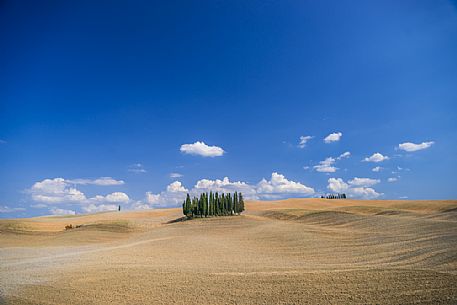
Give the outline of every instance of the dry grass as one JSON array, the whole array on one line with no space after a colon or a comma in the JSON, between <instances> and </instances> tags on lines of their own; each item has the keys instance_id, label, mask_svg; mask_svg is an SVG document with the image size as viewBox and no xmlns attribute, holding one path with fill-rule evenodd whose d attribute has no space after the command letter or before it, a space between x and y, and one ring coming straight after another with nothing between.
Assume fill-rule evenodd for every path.
<instances>
[{"instance_id":1,"label":"dry grass","mask_svg":"<svg viewBox=\"0 0 457 305\"><path fill-rule=\"evenodd\" d=\"M246 215L236 217L197 219L184 222L168 223L181 216L178 209L137 212L106 213L65 218L46 217L0 222L0 292L5 302L18 304L280 304L457 304L457 201L367 201L311 199L291 199L286 201L266 202L248 202ZM65 224L85 225L73 230L64 231Z\"/></svg>"}]
</instances>

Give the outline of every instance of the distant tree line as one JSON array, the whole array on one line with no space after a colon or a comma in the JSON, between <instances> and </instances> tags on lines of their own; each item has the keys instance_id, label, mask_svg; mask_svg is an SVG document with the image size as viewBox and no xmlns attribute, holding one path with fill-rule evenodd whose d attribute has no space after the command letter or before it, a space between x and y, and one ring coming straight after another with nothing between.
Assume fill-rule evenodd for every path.
<instances>
[{"instance_id":1,"label":"distant tree line","mask_svg":"<svg viewBox=\"0 0 457 305\"><path fill-rule=\"evenodd\" d=\"M238 215L245 210L243 197L241 193L235 192L233 195L229 193L225 194L221 194L209 192L211 193L202 193L198 198L196 197L191 198L188 193L182 205L184 215L188 217L197 217L220 216Z\"/></svg>"},{"instance_id":2,"label":"distant tree line","mask_svg":"<svg viewBox=\"0 0 457 305\"><path fill-rule=\"evenodd\" d=\"M321 197L321 198L332 199L345 199L347 198L345 193L341 194L337 193L339 194L328 194L324 196L323 194Z\"/></svg>"}]
</instances>

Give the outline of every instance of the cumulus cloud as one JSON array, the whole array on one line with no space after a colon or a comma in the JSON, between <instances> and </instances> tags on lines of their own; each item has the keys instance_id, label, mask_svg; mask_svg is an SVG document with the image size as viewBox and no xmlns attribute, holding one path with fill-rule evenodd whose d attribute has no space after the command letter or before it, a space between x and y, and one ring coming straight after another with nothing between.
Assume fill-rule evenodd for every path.
<instances>
[{"instance_id":1,"label":"cumulus cloud","mask_svg":"<svg viewBox=\"0 0 457 305\"><path fill-rule=\"evenodd\" d=\"M379 183L381 181L378 179L364 178L360 178L356 177L351 180L348 181L349 184L353 186L360 186L367 187L372 186Z\"/></svg>"},{"instance_id":2,"label":"cumulus cloud","mask_svg":"<svg viewBox=\"0 0 457 305\"><path fill-rule=\"evenodd\" d=\"M93 180L89 179L71 179L65 180L65 182L70 184L87 185L108 186L124 185L124 181L120 180L116 180L110 177L101 177Z\"/></svg>"},{"instance_id":3,"label":"cumulus cloud","mask_svg":"<svg viewBox=\"0 0 457 305\"><path fill-rule=\"evenodd\" d=\"M118 209L118 205L112 204L100 204L98 205L94 204L90 204L82 207L83 211L84 211L88 213L93 213L107 211L114 211Z\"/></svg>"},{"instance_id":4,"label":"cumulus cloud","mask_svg":"<svg viewBox=\"0 0 457 305\"><path fill-rule=\"evenodd\" d=\"M383 168L379 166L377 166L371 169L373 170L371 171L376 172L380 172Z\"/></svg>"},{"instance_id":5,"label":"cumulus cloud","mask_svg":"<svg viewBox=\"0 0 457 305\"><path fill-rule=\"evenodd\" d=\"M215 146L209 146L203 142L198 141L192 144L185 144L181 145L180 150L183 153L193 155L197 155L205 157L213 157L222 156L225 152L221 147Z\"/></svg>"},{"instance_id":6,"label":"cumulus cloud","mask_svg":"<svg viewBox=\"0 0 457 305\"><path fill-rule=\"evenodd\" d=\"M362 161L369 162L374 162L376 163L384 161L389 159L389 157L387 156L385 156L380 153L375 153L369 157L367 157Z\"/></svg>"},{"instance_id":7,"label":"cumulus cloud","mask_svg":"<svg viewBox=\"0 0 457 305\"><path fill-rule=\"evenodd\" d=\"M409 142L402 143L398 145L398 148L405 151L410 152L412 152L426 149L430 147L434 144L434 141L429 141L427 142L423 142L419 144L417 144Z\"/></svg>"},{"instance_id":8,"label":"cumulus cloud","mask_svg":"<svg viewBox=\"0 0 457 305\"><path fill-rule=\"evenodd\" d=\"M355 198L370 199L377 198L383 194L376 192L373 188L361 186L358 186L356 181L361 181L355 178L346 183L343 179L339 178L328 178L328 184L327 188L331 191L337 193L346 193L348 197ZM366 178L358 178L361 179L368 179ZM354 182L357 184L350 184Z\"/></svg>"},{"instance_id":9,"label":"cumulus cloud","mask_svg":"<svg viewBox=\"0 0 457 305\"><path fill-rule=\"evenodd\" d=\"M88 198L85 194L70 184L76 184L85 185L89 184L101 186L112 185L117 185L125 183L108 177L104 177L94 180L83 179L67 180L62 178L46 179L36 183L26 192L30 194L33 201L38 202L30 207L43 208L49 205L55 205L60 204L80 207L84 212L95 212L116 209L118 204L126 204L130 202L128 195L122 192L115 192L105 195L97 195ZM62 213L65 211L74 211L55 207L49 211L54 214Z\"/></svg>"},{"instance_id":10,"label":"cumulus cloud","mask_svg":"<svg viewBox=\"0 0 457 305\"><path fill-rule=\"evenodd\" d=\"M12 213L20 211L24 211L25 209L26 208L16 207L0 206L0 213Z\"/></svg>"},{"instance_id":11,"label":"cumulus cloud","mask_svg":"<svg viewBox=\"0 0 457 305\"><path fill-rule=\"evenodd\" d=\"M328 180L328 184L327 188L332 191L337 193L341 193L345 192L349 189L349 185L340 178L329 178Z\"/></svg>"},{"instance_id":12,"label":"cumulus cloud","mask_svg":"<svg viewBox=\"0 0 457 305\"><path fill-rule=\"evenodd\" d=\"M105 196L99 195L97 195L89 199L88 200L89 203L98 203L102 202L111 203L128 203L130 199L129 199L128 195L122 192L114 192Z\"/></svg>"},{"instance_id":13,"label":"cumulus cloud","mask_svg":"<svg viewBox=\"0 0 457 305\"><path fill-rule=\"evenodd\" d=\"M149 192L146 193L146 197L145 202L150 208L157 207L168 207L179 206L185 198L187 193L190 192L179 181L175 181L167 186L166 190L160 193L156 194ZM136 203L136 206L142 208L146 208L145 204L140 204Z\"/></svg>"},{"instance_id":14,"label":"cumulus cloud","mask_svg":"<svg viewBox=\"0 0 457 305\"><path fill-rule=\"evenodd\" d=\"M319 162L319 164L313 167L316 171L326 173L331 173L336 172L337 168L334 166L332 165L334 164L336 160L334 158L330 157L329 157L324 160Z\"/></svg>"},{"instance_id":15,"label":"cumulus cloud","mask_svg":"<svg viewBox=\"0 0 457 305\"><path fill-rule=\"evenodd\" d=\"M144 167L141 163L135 163L137 164L133 164L128 167L128 171L134 173L145 173L147 172Z\"/></svg>"},{"instance_id":16,"label":"cumulus cloud","mask_svg":"<svg viewBox=\"0 0 457 305\"><path fill-rule=\"evenodd\" d=\"M75 215L76 213L76 211L67 209L55 208L53 208L48 211L50 211L52 215Z\"/></svg>"},{"instance_id":17,"label":"cumulus cloud","mask_svg":"<svg viewBox=\"0 0 457 305\"><path fill-rule=\"evenodd\" d=\"M328 136L324 138L324 142L328 144L329 143L335 142L340 140L342 136L342 133L340 132L335 132L337 133L332 133L328 135Z\"/></svg>"},{"instance_id":18,"label":"cumulus cloud","mask_svg":"<svg viewBox=\"0 0 457 305\"><path fill-rule=\"evenodd\" d=\"M244 182L238 181L230 181L229 177L224 177L222 180L218 179L213 180L209 179L202 179L197 182L192 190L192 194L198 194L202 192L208 192L210 191L222 193L222 192L226 193L231 192L242 192L245 198L250 198L255 197L255 187Z\"/></svg>"},{"instance_id":19,"label":"cumulus cloud","mask_svg":"<svg viewBox=\"0 0 457 305\"><path fill-rule=\"evenodd\" d=\"M283 175L275 172L273 172L271 176L270 180L262 179L257 185L256 191L257 195L261 198L279 198L286 194L306 195L310 195L314 194L314 189L303 184L302 183L289 180Z\"/></svg>"},{"instance_id":20,"label":"cumulus cloud","mask_svg":"<svg viewBox=\"0 0 457 305\"><path fill-rule=\"evenodd\" d=\"M313 138L313 136L300 136L299 141L300 139L298 146L299 148L303 148L305 147L307 142Z\"/></svg>"},{"instance_id":21,"label":"cumulus cloud","mask_svg":"<svg viewBox=\"0 0 457 305\"><path fill-rule=\"evenodd\" d=\"M348 191L350 197L366 199L372 199L377 198L383 194L381 193L376 192L373 188L365 187L357 187L355 188L350 188Z\"/></svg>"},{"instance_id":22,"label":"cumulus cloud","mask_svg":"<svg viewBox=\"0 0 457 305\"><path fill-rule=\"evenodd\" d=\"M84 201L87 199L84 193L75 188L69 186L67 181L62 178L56 178L52 179L44 179L43 181L37 182L27 191L31 194L32 200L45 203L76 203Z\"/></svg>"},{"instance_id":23,"label":"cumulus cloud","mask_svg":"<svg viewBox=\"0 0 457 305\"><path fill-rule=\"evenodd\" d=\"M391 183L394 182L398 181L398 178L396 177L391 177L386 180Z\"/></svg>"}]
</instances>

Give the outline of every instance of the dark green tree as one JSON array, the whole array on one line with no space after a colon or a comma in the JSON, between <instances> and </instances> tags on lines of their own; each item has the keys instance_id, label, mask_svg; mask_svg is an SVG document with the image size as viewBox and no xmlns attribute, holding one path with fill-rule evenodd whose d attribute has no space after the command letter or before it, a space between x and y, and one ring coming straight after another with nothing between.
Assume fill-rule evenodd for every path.
<instances>
[{"instance_id":1,"label":"dark green tree","mask_svg":"<svg viewBox=\"0 0 457 305\"><path fill-rule=\"evenodd\" d=\"M241 193L239 193L239 199L240 213L244 211L245 209L244 205L244 201Z\"/></svg>"},{"instance_id":2,"label":"dark green tree","mask_svg":"<svg viewBox=\"0 0 457 305\"><path fill-rule=\"evenodd\" d=\"M233 203L234 213L237 214L239 213L239 209L238 194L236 191L233 196Z\"/></svg>"}]
</instances>

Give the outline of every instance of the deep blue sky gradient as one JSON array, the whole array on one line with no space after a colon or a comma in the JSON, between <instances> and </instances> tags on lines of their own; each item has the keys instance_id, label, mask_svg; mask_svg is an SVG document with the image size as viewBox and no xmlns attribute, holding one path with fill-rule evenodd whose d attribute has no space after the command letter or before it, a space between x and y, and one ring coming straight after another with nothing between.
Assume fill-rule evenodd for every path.
<instances>
[{"instance_id":1,"label":"deep blue sky gradient","mask_svg":"<svg viewBox=\"0 0 457 305\"><path fill-rule=\"evenodd\" d=\"M36 182L48 178L93 178L108 176L126 181L125 186L104 188L85 187L86 194L121 190L139 201L147 190L158 194L170 183L169 172L184 174L180 181L190 189L198 179L230 178L254 184L274 171L314 188L318 192L326 192L329 177L366 177L382 179L376 188L386 198L438 199L456 198L455 175L457 167L457 10L455 2L436 0L432 1L64 1L1 1L0 7L0 139L7 143L0 144L0 206L23 207L26 211L0 215L4 217L46 214L46 210L30 209L32 202L26 190ZM223 157L207 158L184 155L179 150L180 145L196 141L222 147L227 152ZM337 164L340 170L329 175L311 169L325 157L335 156L350 150L352 157ZM370 171L375 165L360 161L376 151L392 157L382 165L389 169L379 173ZM432 148L412 153L398 152L395 146L407 142L436 141ZM386 182L397 166L410 169L395 184ZM344 134L339 142L324 145L322 138L337 130ZM148 173L136 174L126 171L133 163L142 163ZM303 150L297 147L301 135L315 136Z\"/></svg>"}]
</instances>

